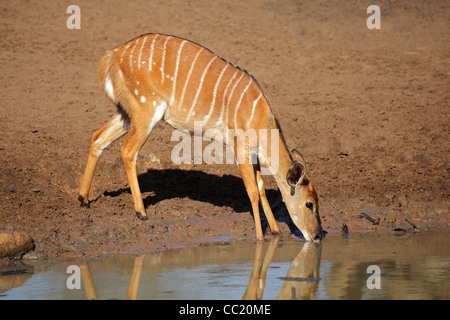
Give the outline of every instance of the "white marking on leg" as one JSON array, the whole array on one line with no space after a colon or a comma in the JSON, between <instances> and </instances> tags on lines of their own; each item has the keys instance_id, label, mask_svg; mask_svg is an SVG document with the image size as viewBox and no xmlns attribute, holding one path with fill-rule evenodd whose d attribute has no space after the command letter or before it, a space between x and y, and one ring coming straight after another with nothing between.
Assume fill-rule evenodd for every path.
<instances>
[{"instance_id":1,"label":"white marking on leg","mask_svg":"<svg viewBox=\"0 0 450 320\"><path fill-rule=\"evenodd\" d=\"M183 47L187 41L185 39L180 45L179 49L178 50L176 61L175 74L174 72L173 83L172 94L171 96L170 105L172 105L174 101L176 87L176 83L178 72L179 65L181 52Z\"/></svg>"},{"instance_id":2,"label":"white marking on leg","mask_svg":"<svg viewBox=\"0 0 450 320\"><path fill-rule=\"evenodd\" d=\"M222 105L220 117L216 123L216 126L221 124L222 122L225 106L225 97L227 93L229 87L236 76L238 72L238 70L236 70L234 74L230 80L229 81L224 91L224 93L222 99Z\"/></svg>"},{"instance_id":3,"label":"white marking on leg","mask_svg":"<svg viewBox=\"0 0 450 320\"><path fill-rule=\"evenodd\" d=\"M258 181L257 186L258 186L258 190L261 191L263 190L264 185L262 181Z\"/></svg>"},{"instance_id":4,"label":"white marking on leg","mask_svg":"<svg viewBox=\"0 0 450 320\"><path fill-rule=\"evenodd\" d=\"M252 110L251 115L247 122L246 122L245 126L246 130L249 126L253 118L256 106L259 100L262 96L262 93L260 93L260 94L256 100L254 100Z\"/></svg>"},{"instance_id":5,"label":"white marking on leg","mask_svg":"<svg viewBox=\"0 0 450 320\"><path fill-rule=\"evenodd\" d=\"M164 83L164 68L165 62L166 48L168 41L172 38L169 35L164 43L162 56L161 69L160 67L161 75L161 82Z\"/></svg>"},{"instance_id":6,"label":"white marking on leg","mask_svg":"<svg viewBox=\"0 0 450 320\"><path fill-rule=\"evenodd\" d=\"M163 117L168 107L168 106L167 102L163 101L156 109L155 113L150 123L147 133L149 135L155 126Z\"/></svg>"},{"instance_id":7,"label":"white marking on leg","mask_svg":"<svg viewBox=\"0 0 450 320\"><path fill-rule=\"evenodd\" d=\"M114 88L111 80L108 75L105 80L105 90L107 94L111 100L116 101L114 94Z\"/></svg>"},{"instance_id":8,"label":"white marking on leg","mask_svg":"<svg viewBox=\"0 0 450 320\"><path fill-rule=\"evenodd\" d=\"M181 106L182 106L186 89L189 82L189 80L195 64L200 54L203 50L203 46L197 53L192 63L186 79L179 104L178 110L180 110Z\"/></svg>"},{"instance_id":9,"label":"white marking on leg","mask_svg":"<svg viewBox=\"0 0 450 320\"><path fill-rule=\"evenodd\" d=\"M140 69L141 64L141 60L142 52L148 37L146 35L146 38L145 36L141 46L138 59L138 69ZM145 63L145 61L142 62Z\"/></svg>"},{"instance_id":10,"label":"white marking on leg","mask_svg":"<svg viewBox=\"0 0 450 320\"><path fill-rule=\"evenodd\" d=\"M154 45L157 37L158 37L158 34L156 34L153 39L151 46L151 52L149 58L149 72L153 71L152 70L152 66L153 64L152 62L154 49Z\"/></svg>"},{"instance_id":11,"label":"white marking on leg","mask_svg":"<svg viewBox=\"0 0 450 320\"><path fill-rule=\"evenodd\" d=\"M212 113L215 105L216 99L217 90L222 77L225 71L228 67L230 65L226 64L224 68L222 70L216 82L213 93L213 97L210 108L209 112L205 118L204 118L202 123L203 125L207 124Z\"/></svg>"},{"instance_id":12,"label":"white marking on leg","mask_svg":"<svg viewBox=\"0 0 450 320\"><path fill-rule=\"evenodd\" d=\"M124 122L121 117L120 115L116 114L108 127L94 143L96 146L100 145L98 150L96 154L97 157L100 157L104 150L106 148L110 145L112 141L108 141L108 139L110 139L111 134L116 134L116 132L121 131L124 133L128 130L124 130ZM104 139L106 139L106 142L104 142Z\"/></svg>"},{"instance_id":13,"label":"white marking on leg","mask_svg":"<svg viewBox=\"0 0 450 320\"><path fill-rule=\"evenodd\" d=\"M104 150L105 149L112 143L110 142L108 142L106 143L99 148L99 150L98 150L96 155L98 159L100 157Z\"/></svg>"},{"instance_id":14,"label":"white marking on leg","mask_svg":"<svg viewBox=\"0 0 450 320\"><path fill-rule=\"evenodd\" d=\"M250 80L249 82L241 94L240 98L235 108L234 117L234 124L236 130L237 128L237 116L238 110L242 101L244 95L248 89L252 82L252 78L250 76Z\"/></svg>"},{"instance_id":15,"label":"white marking on leg","mask_svg":"<svg viewBox=\"0 0 450 320\"><path fill-rule=\"evenodd\" d=\"M207 72L210 67L212 63L217 57L218 56L214 56L210 61L206 67L204 71L200 80L199 86L197 90L196 94L191 107L189 111L188 115L186 118L185 123L187 123L190 118L191 115L196 113L193 113L193 110L197 101L199 95L201 91L205 76L206 76Z\"/></svg>"}]
</instances>

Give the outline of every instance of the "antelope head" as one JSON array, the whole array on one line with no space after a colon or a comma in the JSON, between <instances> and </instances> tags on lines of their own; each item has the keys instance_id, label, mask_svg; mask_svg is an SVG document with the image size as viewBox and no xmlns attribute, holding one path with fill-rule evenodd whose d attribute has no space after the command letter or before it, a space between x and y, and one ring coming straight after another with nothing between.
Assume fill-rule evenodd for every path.
<instances>
[{"instance_id":1,"label":"antelope head","mask_svg":"<svg viewBox=\"0 0 450 320\"><path fill-rule=\"evenodd\" d=\"M306 169L302 155L295 149L292 149L292 155L294 160L289 169L286 178L287 182L291 189L289 199L284 199L287 208L294 223L301 232L306 240L311 241L320 241L322 234L321 222L319 214L319 202L317 193L306 173Z\"/></svg>"}]
</instances>

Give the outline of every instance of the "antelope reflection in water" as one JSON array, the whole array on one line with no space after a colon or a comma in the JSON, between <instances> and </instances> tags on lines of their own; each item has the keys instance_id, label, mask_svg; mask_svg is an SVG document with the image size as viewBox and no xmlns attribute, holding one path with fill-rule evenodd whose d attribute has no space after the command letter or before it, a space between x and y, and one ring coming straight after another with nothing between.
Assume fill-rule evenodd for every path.
<instances>
[{"instance_id":1,"label":"antelope reflection in water","mask_svg":"<svg viewBox=\"0 0 450 320\"><path fill-rule=\"evenodd\" d=\"M291 264L286 277L280 277L284 282L277 299L287 300L306 299L313 299L318 289L319 279L319 270L322 247L320 242L305 242L300 251ZM267 271L277 249L280 244L280 237L274 237L267 243L260 241L256 242L255 256L253 268L246 290L243 296L243 300L257 300L262 299L265 286ZM135 259L125 300L134 300L136 299L145 258L145 254L135 257ZM86 292L86 296L88 300L99 300L88 262L80 265L81 275ZM263 256L264 247L268 248Z\"/></svg>"},{"instance_id":2,"label":"antelope reflection in water","mask_svg":"<svg viewBox=\"0 0 450 320\"><path fill-rule=\"evenodd\" d=\"M277 298L281 300L290 300L313 299L318 289L319 279L319 270L322 248L320 243L305 242L301 250L292 262L286 277L278 278L284 281L283 285ZM279 238L275 238L270 241L265 255L262 258L263 242L258 242L256 246L255 260L253 270L248 285L247 289L243 297L244 300L258 300L262 299L267 271L279 242Z\"/></svg>"},{"instance_id":3,"label":"antelope reflection in water","mask_svg":"<svg viewBox=\"0 0 450 320\"><path fill-rule=\"evenodd\" d=\"M144 265L145 255L141 255L136 257L135 258L134 264L125 300L136 300L143 265ZM97 292L92 277L88 263L86 262L80 266L81 275L86 292L87 300L98 300Z\"/></svg>"}]
</instances>

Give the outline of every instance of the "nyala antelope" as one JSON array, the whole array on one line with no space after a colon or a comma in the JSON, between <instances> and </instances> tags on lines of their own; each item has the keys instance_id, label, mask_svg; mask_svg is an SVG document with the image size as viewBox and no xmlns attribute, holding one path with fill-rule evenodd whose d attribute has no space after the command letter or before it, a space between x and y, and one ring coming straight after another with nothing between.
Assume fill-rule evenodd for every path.
<instances>
[{"instance_id":1,"label":"nyala antelope","mask_svg":"<svg viewBox=\"0 0 450 320\"><path fill-rule=\"evenodd\" d=\"M89 207L88 195L98 160L105 148L113 142L128 133L120 150L127 176L137 216L144 221L148 219L139 186L136 171L136 161L138 153L156 124L162 119L175 128L192 131L195 121L201 121L203 130L216 129L225 134L227 130L243 130L280 129L265 96L255 78L246 71L228 62L201 45L179 37L160 34L145 34L107 52L101 58L98 69L100 81L105 94L117 108L118 112L99 130L93 134L88 160L79 191L79 200L84 207ZM291 218L306 240L319 241L322 236L318 197L315 189L306 173L304 161L298 151L289 152L280 132L277 144L279 155L277 170L272 172ZM259 211L260 200L272 234L280 234L280 229L275 219L265 194L265 188L260 169L268 167L265 155L270 154L272 150L263 150L258 137L256 145L246 142L243 146L246 155L256 154L257 164L247 161L238 164L243 181L251 203L258 240L264 240ZM237 154L237 142L233 150ZM270 142L265 149L272 148Z\"/></svg>"}]
</instances>

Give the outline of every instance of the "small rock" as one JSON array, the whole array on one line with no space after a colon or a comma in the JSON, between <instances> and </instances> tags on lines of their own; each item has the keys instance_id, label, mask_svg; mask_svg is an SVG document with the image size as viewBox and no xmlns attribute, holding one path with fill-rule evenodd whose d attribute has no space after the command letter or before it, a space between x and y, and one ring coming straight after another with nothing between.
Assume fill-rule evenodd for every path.
<instances>
[{"instance_id":1,"label":"small rock","mask_svg":"<svg viewBox=\"0 0 450 320\"><path fill-rule=\"evenodd\" d=\"M46 259L48 258L46 254L42 252L38 251L32 251L25 253L22 257L23 260L37 260Z\"/></svg>"},{"instance_id":2,"label":"small rock","mask_svg":"<svg viewBox=\"0 0 450 320\"><path fill-rule=\"evenodd\" d=\"M0 233L0 258L19 258L23 256L27 252L34 248L34 243L31 237L25 234L17 232L11 233Z\"/></svg>"}]
</instances>

